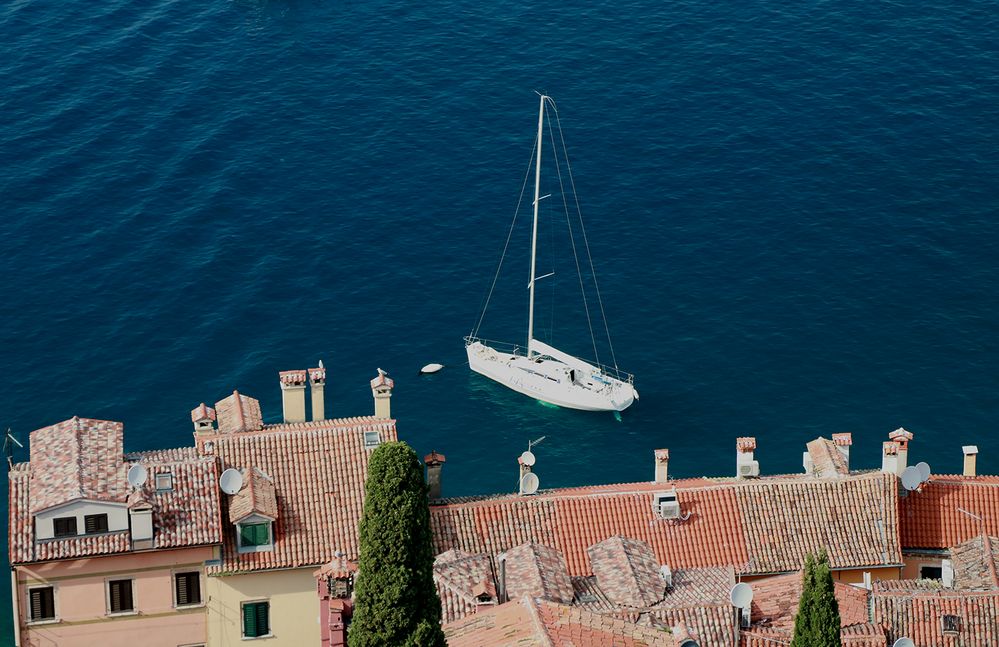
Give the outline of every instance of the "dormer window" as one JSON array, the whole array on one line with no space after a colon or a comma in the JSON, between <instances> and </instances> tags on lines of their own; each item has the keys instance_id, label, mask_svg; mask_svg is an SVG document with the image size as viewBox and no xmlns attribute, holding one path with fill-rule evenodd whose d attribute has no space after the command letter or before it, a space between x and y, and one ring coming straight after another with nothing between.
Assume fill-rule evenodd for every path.
<instances>
[{"instance_id":1,"label":"dormer window","mask_svg":"<svg viewBox=\"0 0 999 647\"><path fill-rule=\"evenodd\" d=\"M172 484L172 473L168 472L160 473L155 475L155 487L157 492L170 491L173 489Z\"/></svg>"},{"instance_id":2,"label":"dormer window","mask_svg":"<svg viewBox=\"0 0 999 647\"><path fill-rule=\"evenodd\" d=\"M251 521L238 524L237 528L238 536L238 547L240 552L259 552L272 550L273 539L272 532L272 522L264 520L258 521Z\"/></svg>"},{"instance_id":3,"label":"dormer window","mask_svg":"<svg viewBox=\"0 0 999 647\"><path fill-rule=\"evenodd\" d=\"M53 533L56 538L75 536L77 535L77 521L76 517L64 517L62 518L55 518L53 521Z\"/></svg>"},{"instance_id":4,"label":"dormer window","mask_svg":"<svg viewBox=\"0 0 999 647\"><path fill-rule=\"evenodd\" d=\"M365 448L368 449L378 446L381 442L380 434L376 431L368 431L364 433L364 438Z\"/></svg>"}]
</instances>

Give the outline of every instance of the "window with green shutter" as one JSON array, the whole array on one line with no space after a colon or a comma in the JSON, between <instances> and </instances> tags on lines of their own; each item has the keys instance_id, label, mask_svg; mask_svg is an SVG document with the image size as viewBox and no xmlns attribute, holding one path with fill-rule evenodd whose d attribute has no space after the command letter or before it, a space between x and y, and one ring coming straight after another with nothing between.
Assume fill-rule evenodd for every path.
<instances>
[{"instance_id":1,"label":"window with green shutter","mask_svg":"<svg viewBox=\"0 0 999 647\"><path fill-rule=\"evenodd\" d=\"M240 545L246 547L264 546L270 544L270 540L269 523L256 523L254 524L244 524L240 526Z\"/></svg>"},{"instance_id":2,"label":"window with green shutter","mask_svg":"<svg viewBox=\"0 0 999 647\"><path fill-rule=\"evenodd\" d=\"M244 603L242 606L243 616L243 637L258 637L270 634L269 621L269 603L265 601L261 602Z\"/></svg>"},{"instance_id":3,"label":"window with green shutter","mask_svg":"<svg viewBox=\"0 0 999 647\"><path fill-rule=\"evenodd\" d=\"M35 621L50 620L55 619L54 598L54 587L36 587L29 590L29 604L30 620Z\"/></svg>"}]
</instances>

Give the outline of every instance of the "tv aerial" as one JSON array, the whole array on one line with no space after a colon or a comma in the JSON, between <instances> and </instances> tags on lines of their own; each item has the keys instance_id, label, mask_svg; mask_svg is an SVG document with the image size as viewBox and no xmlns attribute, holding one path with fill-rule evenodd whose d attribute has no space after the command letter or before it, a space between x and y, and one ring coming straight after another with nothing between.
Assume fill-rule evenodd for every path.
<instances>
[{"instance_id":1,"label":"tv aerial","mask_svg":"<svg viewBox=\"0 0 999 647\"><path fill-rule=\"evenodd\" d=\"M129 469L127 473L127 479L130 485L134 488L138 488L144 485L148 477L148 470L143 464L134 464Z\"/></svg>"},{"instance_id":2,"label":"tv aerial","mask_svg":"<svg viewBox=\"0 0 999 647\"><path fill-rule=\"evenodd\" d=\"M13 464L13 454L15 445L19 448L23 449L23 446L13 435L10 428L7 428L6 434L3 447L5 456L6 456L8 464L8 468L11 468Z\"/></svg>"},{"instance_id":3,"label":"tv aerial","mask_svg":"<svg viewBox=\"0 0 999 647\"><path fill-rule=\"evenodd\" d=\"M220 487L224 493L231 495L238 493L243 484L243 477L240 471L232 468L227 468L220 477L219 482Z\"/></svg>"},{"instance_id":4,"label":"tv aerial","mask_svg":"<svg viewBox=\"0 0 999 647\"><path fill-rule=\"evenodd\" d=\"M920 471L916 466L908 466L903 472L901 476L901 481L904 488L908 491L916 490L922 483Z\"/></svg>"}]
</instances>

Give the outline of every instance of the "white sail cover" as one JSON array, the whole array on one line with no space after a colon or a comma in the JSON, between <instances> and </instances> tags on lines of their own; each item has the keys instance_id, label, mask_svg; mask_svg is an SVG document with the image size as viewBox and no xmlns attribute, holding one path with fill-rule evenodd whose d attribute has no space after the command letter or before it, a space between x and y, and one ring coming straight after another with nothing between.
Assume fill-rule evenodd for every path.
<instances>
[{"instance_id":1,"label":"white sail cover","mask_svg":"<svg viewBox=\"0 0 999 647\"><path fill-rule=\"evenodd\" d=\"M560 361L577 370L587 372L593 372L598 371L597 367L535 339L531 339L529 343L529 350L530 352L548 356Z\"/></svg>"}]
</instances>

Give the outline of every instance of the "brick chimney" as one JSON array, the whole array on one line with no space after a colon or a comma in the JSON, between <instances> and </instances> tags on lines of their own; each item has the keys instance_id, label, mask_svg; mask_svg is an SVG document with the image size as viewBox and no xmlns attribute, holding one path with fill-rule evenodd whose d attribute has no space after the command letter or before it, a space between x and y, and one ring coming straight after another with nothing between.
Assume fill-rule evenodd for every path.
<instances>
[{"instance_id":1,"label":"brick chimney","mask_svg":"<svg viewBox=\"0 0 999 647\"><path fill-rule=\"evenodd\" d=\"M345 647L347 643L347 622L352 614L352 596L354 581L354 574L357 568L355 563L347 561L341 551L336 551L334 559L313 573L317 580L317 591L320 603L321 647Z\"/></svg>"},{"instance_id":2,"label":"brick chimney","mask_svg":"<svg viewBox=\"0 0 999 647\"><path fill-rule=\"evenodd\" d=\"M390 401L394 385L394 380L388 377L387 373L379 368L377 377L370 381L374 402L374 417L379 418L387 419L391 418L391 408Z\"/></svg>"},{"instance_id":3,"label":"brick chimney","mask_svg":"<svg viewBox=\"0 0 999 647\"><path fill-rule=\"evenodd\" d=\"M215 432L216 410L210 407L207 407L205 403L201 403L200 405L191 411L191 417L194 428L195 437L203 435L209 435Z\"/></svg>"},{"instance_id":4,"label":"brick chimney","mask_svg":"<svg viewBox=\"0 0 999 647\"><path fill-rule=\"evenodd\" d=\"M901 476L907 466L907 459L908 443L913 437L912 433L900 427L889 434L890 440L895 441L898 445L896 473Z\"/></svg>"},{"instance_id":5,"label":"brick chimney","mask_svg":"<svg viewBox=\"0 0 999 647\"><path fill-rule=\"evenodd\" d=\"M654 480L655 483L668 483L668 472L669 450L665 448L654 450L655 465Z\"/></svg>"},{"instance_id":6,"label":"brick chimney","mask_svg":"<svg viewBox=\"0 0 999 647\"><path fill-rule=\"evenodd\" d=\"M893 441L886 441L883 443L882 466L881 471L884 473L898 474L898 458L899 446L897 442Z\"/></svg>"},{"instance_id":7,"label":"brick chimney","mask_svg":"<svg viewBox=\"0 0 999 647\"><path fill-rule=\"evenodd\" d=\"M307 372L303 370L280 371L279 378L282 391L283 417L285 423L294 423L305 422L306 418L305 401L305 392L307 376Z\"/></svg>"},{"instance_id":8,"label":"brick chimney","mask_svg":"<svg viewBox=\"0 0 999 647\"><path fill-rule=\"evenodd\" d=\"M312 412L312 421L318 421L326 419L325 412L324 389L326 378L326 372L321 359L318 368L312 368L308 369L308 375L310 387Z\"/></svg>"},{"instance_id":9,"label":"brick chimney","mask_svg":"<svg viewBox=\"0 0 999 647\"><path fill-rule=\"evenodd\" d=\"M441 499L441 475L442 467L446 460L445 456L434 451L424 457L424 462L426 466L426 479L428 487L428 499L433 500Z\"/></svg>"},{"instance_id":10,"label":"brick chimney","mask_svg":"<svg viewBox=\"0 0 999 647\"><path fill-rule=\"evenodd\" d=\"M756 441L755 437L740 437L736 439L737 451L737 465L736 478L758 477L760 472L758 461L754 460L754 451L756 447Z\"/></svg>"},{"instance_id":11,"label":"brick chimney","mask_svg":"<svg viewBox=\"0 0 999 647\"><path fill-rule=\"evenodd\" d=\"M962 449L964 457L963 468L963 476L976 476L976 462L978 450L978 446L973 445L963 446Z\"/></svg>"},{"instance_id":12,"label":"brick chimney","mask_svg":"<svg viewBox=\"0 0 999 647\"><path fill-rule=\"evenodd\" d=\"M850 448L852 444L852 434L848 432L846 433L836 433L832 434L832 440L843 457L848 471L849 469Z\"/></svg>"}]
</instances>

